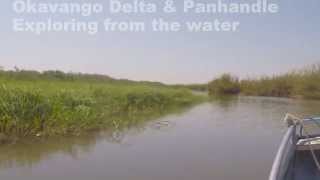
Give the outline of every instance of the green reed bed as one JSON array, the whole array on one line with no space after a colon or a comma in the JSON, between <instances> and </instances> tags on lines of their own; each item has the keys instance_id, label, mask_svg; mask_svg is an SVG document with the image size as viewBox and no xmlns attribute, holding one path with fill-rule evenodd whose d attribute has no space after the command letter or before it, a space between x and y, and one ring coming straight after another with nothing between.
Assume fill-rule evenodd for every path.
<instances>
[{"instance_id":1,"label":"green reed bed","mask_svg":"<svg viewBox=\"0 0 320 180\"><path fill-rule=\"evenodd\" d=\"M173 108L187 106L201 100L201 97L196 96L186 89L177 89L166 87L148 85L130 84L121 84L90 82L56 81L37 80L33 81L0 79L0 134L8 136L14 135L18 137L29 136L40 136L63 135L70 134L77 135L84 131L106 128L119 128L123 125L130 124L130 121L136 119L133 117L139 117L161 112Z\"/></svg>"},{"instance_id":2,"label":"green reed bed","mask_svg":"<svg viewBox=\"0 0 320 180\"><path fill-rule=\"evenodd\" d=\"M238 94L254 96L261 96L284 97L302 98L309 99L320 99L320 65L315 65L308 68L301 70L288 73L282 75L278 75L267 77L247 79L240 79L227 74L222 76L219 78L214 80L209 83L209 94L214 95L229 94L233 95Z\"/></svg>"},{"instance_id":3,"label":"green reed bed","mask_svg":"<svg viewBox=\"0 0 320 180\"><path fill-rule=\"evenodd\" d=\"M242 94L249 95L267 96L284 97L289 97L311 99L320 99L320 65L314 65L314 66L301 70L288 73L287 74L270 77L266 77L254 80L244 80L240 82L241 90Z\"/></svg>"}]
</instances>

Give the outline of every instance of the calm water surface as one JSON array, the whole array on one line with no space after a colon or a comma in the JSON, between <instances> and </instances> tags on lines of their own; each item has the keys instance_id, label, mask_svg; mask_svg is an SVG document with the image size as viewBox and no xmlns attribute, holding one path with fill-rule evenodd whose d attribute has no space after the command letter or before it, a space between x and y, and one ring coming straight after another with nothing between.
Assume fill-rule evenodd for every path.
<instances>
[{"instance_id":1,"label":"calm water surface","mask_svg":"<svg viewBox=\"0 0 320 180\"><path fill-rule=\"evenodd\" d=\"M130 129L124 132L113 133L105 132L73 138L54 138L41 142L34 143L30 142L4 146L0 147L0 180L7 180L236 180L266 180L285 127L282 120L283 116L287 112L311 116L320 114L320 102L271 98L242 97L230 100L219 100L198 105L182 113L169 115Z\"/></svg>"}]
</instances>

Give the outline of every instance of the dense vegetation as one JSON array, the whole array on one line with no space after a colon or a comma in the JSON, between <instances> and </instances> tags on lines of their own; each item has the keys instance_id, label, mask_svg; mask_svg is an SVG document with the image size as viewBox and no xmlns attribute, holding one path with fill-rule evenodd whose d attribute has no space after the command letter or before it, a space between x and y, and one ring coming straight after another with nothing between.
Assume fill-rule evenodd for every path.
<instances>
[{"instance_id":1,"label":"dense vegetation","mask_svg":"<svg viewBox=\"0 0 320 180\"><path fill-rule=\"evenodd\" d=\"M84 131L103 128L119 128L132 123L139 117L163 112L172 108L186 106L198 101L201 97L196 96L186 89L171 88L160 83L142 82L137 82L125 80L116 80L106 76L96 75L65 73L58 71L49 71L41 73L34 71L17 71L0 71L0 141L2 136L41 136L71 134L79 134Z\"/></svg>"},{"instance_id":2,"label":"dense vegetation","mask_svg":"<svg viewBox=\"0 0 320 180\"><path fill-rule=\"evenodd\" d=\"M186 84L180 85L182 84L173 85L170 87L181 88L186 88L194 91L198 91L203 92L208 91L208 86L205 82L205 84Z\"/></svg>"},{"instance_id":3,"label":"dense vegetation","mask_svg":"<svg viewBox=\"0 0 320 180\"><path fill-rule=\"evenodd\" d=\"M282 75L275 76L269 77L263 77L259 79L245 79L240 81L236 78L229 75L225 75L209 83L209 90L210 94L238 94L240 93L244 95L261 96L288 97L300 98L313 99L320 99L320 65L314 65L314 66L307 68L303 70L292 72Z\"/></svg>"},{"instance_id":4,"label":"dense vegetation","mask_svg":"<svg viewBox=\"0 0 320 180\"><path fill-rule=\"evenodd\" d=\"M85 131L103 128L113 128L117 129L122 127L129 126L137 121L154 114L160 114L168 110L189 105L202 99L203 97L196 96L189 90L204 91L208 90L210 95L231 95L238 94L258 96L293 97L313 99L320 99L320 66L316 65L306 69L272 77L264 77L257 79L240 79L231 75L225 74L219 78L212 81L207 85L200 84L188 85L179 85L169 86L161 83L153 82L138 82L127 80L119 80L103 75L72 73L66 73L59 71L47 71L43 72L19 70L9 71L0 70L0 143L6 136L45 136L71 134L79 134Z\"/></svg>"},{"instance_id":5,"label":"dense vegetation","mask_svg":"<svg viewBox=\"0 0 320 180\"><path fill-rule=\"evenodd\" d=\"M238 94L240 91L240 84L238 78L232 76L228 74L225 74L221 76L221 77L210 82L208 86L209 94L210 95L229 95Z\"/></svg>"}]
</instances>

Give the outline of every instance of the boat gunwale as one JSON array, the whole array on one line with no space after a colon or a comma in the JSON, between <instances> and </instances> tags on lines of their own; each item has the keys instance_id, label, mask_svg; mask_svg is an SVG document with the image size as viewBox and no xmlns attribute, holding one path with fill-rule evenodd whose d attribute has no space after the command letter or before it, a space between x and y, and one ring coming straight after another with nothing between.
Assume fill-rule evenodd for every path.
<instances>
[{"instance_id":1,"label":"boat gunwale","mask_svg":"<svg viewBox=\"0 0 320 180\"><path fill-rule=\"evenodd\" d=\"M318 123L316 124L320 126L320 117L316 117L303 119L297 121L293 121L289 119L290 115L287 114L285 120L288 125L288 128L286 133L283 137L279 148L273 163L269 178L269 180L284 180L290 167L290 163L297 149L297 144L298 140L307 138L319 137L320 134L310 134L307 136L303 135L302 131L303 129L303 125L306 125L310 123ZM293 118L295 118L294 115Z\"/></svg>"},{"instance_id":2,"label":"boat gunwale","mask_svg":"<svg viewBox=\"0 0 320 180\"><path fill-rule=\"evenodd\" d=\"M288 129L282 140L279 148L274 161L272 168L270 173L269 180L283 180L285 176L289 166L291 158L289 157L294 154L297 138L296 129L296 125L291 125ZM291 151L293 152L289 154L290 150Z\"/></svg>"}]
</instances>

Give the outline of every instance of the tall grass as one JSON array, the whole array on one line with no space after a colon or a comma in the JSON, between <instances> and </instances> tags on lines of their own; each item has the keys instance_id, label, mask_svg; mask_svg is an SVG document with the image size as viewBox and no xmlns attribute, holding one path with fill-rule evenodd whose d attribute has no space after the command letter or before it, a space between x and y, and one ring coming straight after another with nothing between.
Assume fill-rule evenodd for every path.
<instances>
[{"instance_id":1,"label":"tall grass","mask_svg":"<svg viewBox=\"0 0 320 180\"><path fill-rule=\"evenodd\" d=\"M302 98L311 99L320 99L320 65L313 65L313 66L306 68L302 70L295 71L281 75L274 76L270 77L264 77L257 79L244 79L240 81L237 81L237 78L232 79L230 75L223 76L209 83L209 92L212 94L216 94L217 91L223 94L229 94L232 92L236 92L231 94L238 94L240 93L244 95L261 96L286 97ZM238 89L239 87L239 91L233 91L233 89Z\"/></svg>"},{"instance_id":2,"label":"tall grass","mask_svg":"<svg viewBox=\"0 0 320 180\"><path fill-rule=\"evenodd\" d=\"M22 72L18 72L0 73L0 134L20 136L43 136L71 134L79 134L84 131L105 128L119 128L124 124L129 124L132 119L126 117L144 116L165 111L171 108L181 107L189 105L200 100L202 98L192 94L189 90L172 88L155 84L142 82L140 83L131 81L127 83L123 81L119 82L115 80L113 82L88 79L88 77L83 78L76 76L78 80L63 79L57 79L53 80L45 77L41 74L35 75L35 79L25 78L27 77L20 78Z\"/></svg>"},{"instance_id":3,"label":"tall grass","mask_svg":"<svg viewBox=\"0 0 320 180\"><path fill-rule=\"evenodd\" d=\"M241 92L246 95L272 96L281 97L293 97L311 99L320 99L320 67L318 64L313 66L302 70L292 72L282 75L262 78L257 80L243 80L241 83Z\"/></svg>"},{"instance_id":4,"label":"tall grass","mask_svg":"<svg viewBox=\"0 0 320 180\"><path fill-rule=\"evenodd\" d=\"M298 82L294 79L292 75L286 74L288 75L270 77L266 77L256 80L245 80L241 81L241 90L242 94L247 95L265 96L284 97L292 97L295 93L294 86L296 86Z\"/></svg>"}]
</instances>

